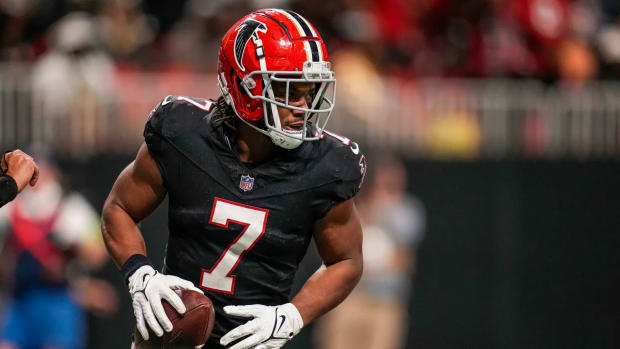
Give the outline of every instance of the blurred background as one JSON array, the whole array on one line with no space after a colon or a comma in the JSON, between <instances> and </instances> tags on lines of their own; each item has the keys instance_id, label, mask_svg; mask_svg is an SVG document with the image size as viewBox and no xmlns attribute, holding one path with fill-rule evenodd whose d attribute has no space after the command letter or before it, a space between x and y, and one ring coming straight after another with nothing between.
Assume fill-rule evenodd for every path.
<instances>
[{"instance_id":1,"label":"blurred background","mask_svg":"<svg viewBox=\"0 0 620 349\"><path fill-rule=\"evenodd\" d=\"M0 0L0 151L22 148L41 155L54 173L41 197L25 198L19 216L8 206L0 210L0 247L11 252L13 263L2 262L3 324L5 331L22 288L15 286L16 258L24 249L38 256L11 226L46 203L70 201L68 217L80 217L79 224L64 226L55 205L46 208L50 217L37 217L39 233L54 232L70 273L68 293L84 326L68 330L88 348L128 348L133 319L128 295L117 270L103 255L92 225L117 174L132 160L142 140L142 130L150 110L168 94L217 98L216 63L221 35L240 17L258 8L277 7L296 10L312 22L326 41L338 82L337 108L327 127L360 143L368 158L370 172L357 201L364 225L366 270L358 288L342 306L304 331L286 347L291 349L504 348L620 348L620 1L611 0L334 0L325 2L289 0L204 1L200 0ZM166 202L142 226L152 259L161 265L167 233ZM312 248L299 271L298 285L320 264L317 254Z\"/></svg>"}]
</instances>

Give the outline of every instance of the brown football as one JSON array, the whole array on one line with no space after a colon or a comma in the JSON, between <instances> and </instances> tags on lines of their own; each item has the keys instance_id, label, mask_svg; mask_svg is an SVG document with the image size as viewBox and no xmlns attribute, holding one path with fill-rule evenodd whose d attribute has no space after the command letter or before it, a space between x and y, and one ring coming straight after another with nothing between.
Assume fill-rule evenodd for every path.
<instances>
[{"instance_id":1,"label":"brown football","mask_svg":"<svg viewBox=\"0 0 620 349\"><path fill-rule=\"evenodd\" d=\"M150 339L146 342L135 328L134 333L134 341L136 349L192 349L205 344L212 331L215 319L215 315L212 302L208 297L201 293L190 290L182 290L180 296L186 307L186 313L180 316L166 301L162 301L163 306L166 313L173 325L173 331L164 333L163 337L158 337L149 329Z\"/></svg>"}]
</instances>

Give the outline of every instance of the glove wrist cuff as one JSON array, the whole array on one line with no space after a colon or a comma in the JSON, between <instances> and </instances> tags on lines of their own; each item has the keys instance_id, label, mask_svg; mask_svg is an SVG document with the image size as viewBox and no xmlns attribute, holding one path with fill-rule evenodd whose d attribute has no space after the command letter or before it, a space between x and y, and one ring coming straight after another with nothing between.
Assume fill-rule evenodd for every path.
<instances>
[{"instance_id":1,"label":"glove wrist cuff","mask_svg":"<svg viewBox=\"0 0 620 349\"><path fill-rule=\"evenodd\" d=\"M129 278L141 267L146 265L150 266L152 265L149 259L145 255L139 254L134 254L127 259L121 268L121 273L123 274L125 281L128 286L129 282Z\"/></svg>"},{"instance_id":2,"label":"glove wrist cuff","mask_svg":"<svg viewBox=\"0 0 620 349\"><path fill-rule=\"evenodd\" d=\"M150 265L143 265L130 276L128 280L128 286L131 296L137 292L142 292L146 289L149 282L153 277L157 275L157 271L153 269Z\"/></svg>"},{"instance_id":3,"label":"glove wrist cuff","mask_svg":"<svg viewBox=\"0 0 620 349\"><path fill-rule=\"evenodd\" d=\"M281 306L282 310L292 319L292 323L294 327L295 334L298 334L301 330L303 328L304 324L302 317L295 305L291 303L286 303Z\"/></svg>"}]
</instances>

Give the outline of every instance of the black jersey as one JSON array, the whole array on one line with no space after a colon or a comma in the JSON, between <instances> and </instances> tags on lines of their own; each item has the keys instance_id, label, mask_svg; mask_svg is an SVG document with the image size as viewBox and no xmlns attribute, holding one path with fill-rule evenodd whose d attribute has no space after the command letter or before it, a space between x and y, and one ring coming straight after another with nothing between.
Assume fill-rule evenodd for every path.
<instances>
[{"instance_id":1,"label":"black jersey","mask_svg":"<svg viewBox=\"0 0 620 349\"><path fill-rule=\"evenodd\" d=\"M152 113L146 125L144 133L146 143L161 172L169 197L169 236L163 272L189 280L202 289L215 305L216 321L212 337L206 348L218 348L220 336L246 321L227 317L222 306L254 304L277 305L288 302L295 272L311 241L313 224L327 213L332 206L354 196L360 188L366 168L365 158L356 144L343 137L327 134L319 141L305 142L295 150L280 149L272 160L254 167L247 166L240 161L223 126L216 126L212 119L214 104L209 100L176 96L168 96Z\"/></svg>"}]
</instances>

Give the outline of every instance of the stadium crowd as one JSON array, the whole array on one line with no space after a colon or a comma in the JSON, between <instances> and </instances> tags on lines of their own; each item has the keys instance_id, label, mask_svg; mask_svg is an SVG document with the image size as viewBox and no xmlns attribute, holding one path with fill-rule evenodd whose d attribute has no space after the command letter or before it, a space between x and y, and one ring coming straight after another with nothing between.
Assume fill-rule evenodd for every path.
<instances>
[{"instance_id":1,"label":"stadium crowd","mask_svg":"<svg viewBox=\"0 0 620 349\"><path fill-rule=\"evenodd\" d=\"M148 111L167 94L197 93L214 98L218 93L214 81L204 81L203 76L214 77L220 39L233 22L254 9L273 7L292 9L301 13L318 28L327 45L338 78L339 116L358 121L385 138L375 137L380 142L439 158L445 155L471 159L495 146L506 153L519 153L509 146L516 143L526 154L537 156L565 143L590 152L588 132L575 132L557 142L554 132L564 136L566 130L582 130L565 126L557 120L582 120L575 116L571 119L553 109L545 110L543 102L512 106L513 94L501 100L503 109L484 105L487 90L472 91L469 84L445 84L443 94L412 84L417 78L494 78L543 81L546 86L579 86L590 81L620 79L620 0L336 0L320 2L289 0L0 0L0 73L26 65L31 69L31 92L16 83L14 91L0 79L0 101L33 100L32 108L0 108L0 120L24 120L23 111L31 118L24 126L41 124L41 135L32 130L32 138L39 137L62 156L83 157L100 153L122 153L135 148L134 140L142 142L141 134ZM425 232L426 217L423 205L404 193L400 168L394 164L393 179L368 179L369 195L361 197L361 211L374 212L397 208L410 210L413 229L407 232L365 213L366 240L379 242L384 250L366 256L392 261L369 270L351 301L354 307L371 304L389 319L406 319L410 314L404 313L412 286L408 283L416 272L416 250ZM397 348L407 329L394 327L374 332L362 328L344 328L342 333L368 343L391 335ZM81 306L111 314L116 307L115 298L95 295L80 282ZM611 126L619 122L593 124L609 138L602 138L600 150L615 149L616 137ZM93 231L84 228L71 243L71 249L92 236ZM328 320L340 325L351 313L334 313ZM0 134L7 139L15 133L4 122ZM113 298L112 304L98 304L94 299ZM464 107L454 107L444 101L463 102ZM91 209L81 207L90 222ZM335 336L331 347L343 347ZM22 130L20 122L14 121L15 130ZM151 74L158 77L146 82Z\"/></svg>"},{"instance_id":2,"label":"stadium crowd","mask_svg":"<svg viewBox=\"0 0 620 349\"><path fill-rule=\"evenodd\" d=\"M181 1L125 0L104 1L100 0L13 0L0 2L0 59L13 62L36 61L53 45L51 31L67 14L77 11L88 13L83 19L87 26L96 27L97 39L84 40L79 47L70 46L71 53L77 55L101 47L112 59L119 70L132 70L209 72L214 69L219 38L233 21L254 8L267 7L291 8L305 14L319 29L335 58L342 51L352 50L363 53L371 67L392 75L407 78L434 76L449 77L492 77L539 78L549 82L564 80L612 79L620 76L620 4L614 0L483 0L462 1L430 0L416 1L398 0L328 1L319 6L314 2L291 0Z\"/></svg>"}]
</instances>

